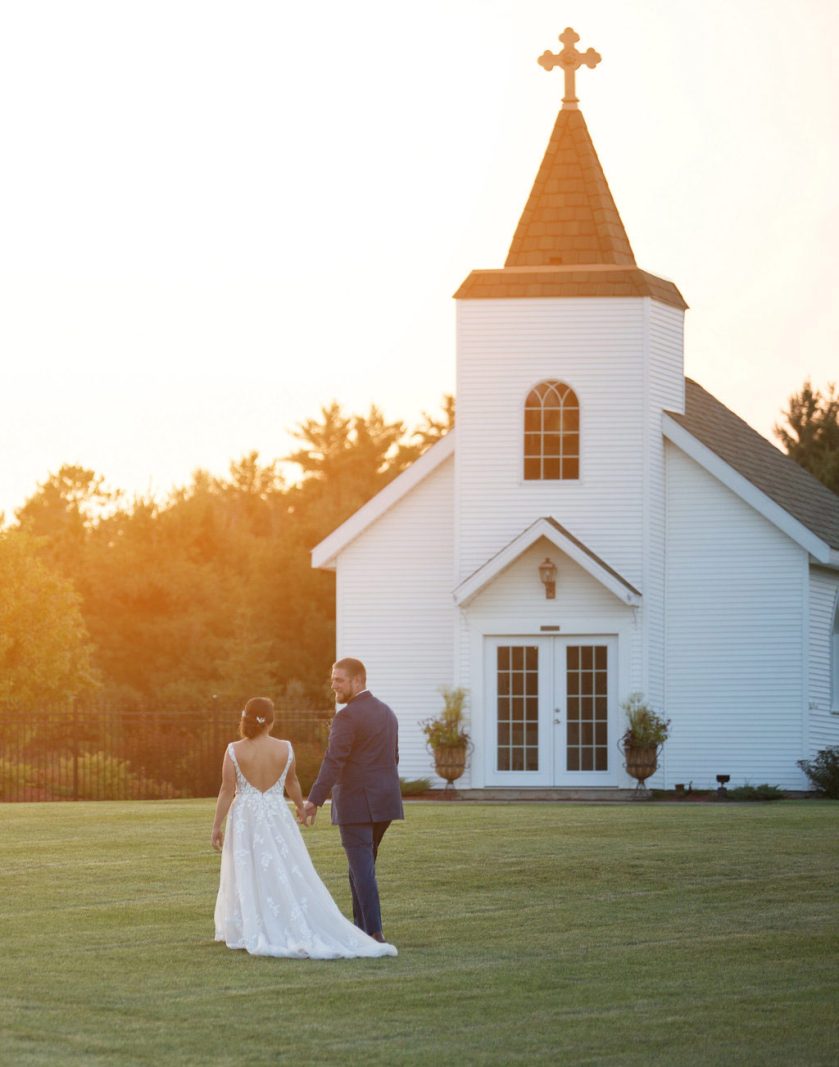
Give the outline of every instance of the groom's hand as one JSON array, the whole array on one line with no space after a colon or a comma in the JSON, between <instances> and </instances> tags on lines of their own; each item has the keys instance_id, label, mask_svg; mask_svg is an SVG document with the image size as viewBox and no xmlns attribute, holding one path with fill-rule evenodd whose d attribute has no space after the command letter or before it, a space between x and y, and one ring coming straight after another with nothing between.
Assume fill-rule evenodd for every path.
<instances>
[{"instance_id":1,"label":"groom's hand","mask_svg":"<svg viewBox=\"0 0 839 1067\"><path fill-rule=\"evenodd\" d=\"M314 824L317 813L317 807L311 801L306 800L303 805L303 817L302 822L304 826L311 826Z\"/></svg>"}]
</instances>

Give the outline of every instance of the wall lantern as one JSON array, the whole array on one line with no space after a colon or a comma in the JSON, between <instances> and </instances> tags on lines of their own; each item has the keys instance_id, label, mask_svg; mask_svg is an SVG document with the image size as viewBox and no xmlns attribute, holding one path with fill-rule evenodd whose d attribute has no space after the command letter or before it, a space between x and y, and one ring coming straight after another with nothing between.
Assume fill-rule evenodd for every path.
<instances>
[{"instance_id":1,"label":"wall lantern","mask_svg":"<svg viewBox=\"0 0 839 1067\"><path fill-rule=\"evenodd\" d=\"M557 568L550 558L546 557L544 561L539 567L539 575L542 582L545 587L545 594L547 599L555 599L556 593L556 586Z\"/></svg>"}]
</instances>

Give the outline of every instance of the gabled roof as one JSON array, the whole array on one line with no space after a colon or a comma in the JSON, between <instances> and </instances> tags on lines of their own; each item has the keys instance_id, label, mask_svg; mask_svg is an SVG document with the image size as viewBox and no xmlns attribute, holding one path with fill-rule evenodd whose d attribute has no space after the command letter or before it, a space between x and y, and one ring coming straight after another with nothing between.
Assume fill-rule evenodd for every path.
<instances>
[{"instance_id":1,"label":"gabled roof","mask_svg":"<svg viewBox=\"0 0 839 1067\"><path fill-rule=\"evenodd\" d=\"M793 460L775 447L693 380L685 378L685 414L668 413L664 420L664 433L678 445L686 444L672 429L673 422L727 465L747 482L791 517L822 544L839 551L839 497ZM825 554L813 551L812 545L807 544L808 549L817 558Z\"/></svg>"},{"instance_id":2,"label":"gabled roof","mask_svg":"<svg viewBox=\"0 0 839 1067\"><path fill-rule=\"evenodd\" d=\"M639 591L552 517L542 517L534 522L460 584L453 593L457 605L464 606L535 543L543 537L549 541L561 552L579 565L624 603L636 607L641 601L641 595Z\"/></svg>"},{"instance_id":3,"label":"gabled roof","mask_svg":"<svg viewBox=\"0 0 839 1067\"><path fill-rule=\"evenodd\" d=\"M336 558L350 543L435 470L454 453L456 431L452 430L430 448L417 460L331 533L312 550L312 566L316 568L335 569Z\"/></svg>"}]
</instances>

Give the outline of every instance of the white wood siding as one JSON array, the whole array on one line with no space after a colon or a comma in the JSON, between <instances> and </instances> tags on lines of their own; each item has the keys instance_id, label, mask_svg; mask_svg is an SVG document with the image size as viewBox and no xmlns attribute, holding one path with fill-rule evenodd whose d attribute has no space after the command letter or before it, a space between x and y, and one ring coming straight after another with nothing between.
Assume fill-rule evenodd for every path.
<instances>
[{"instance_id":1,"label":"white wood siding","mask_svg":"<svg viewBox=\"0 0 839 1067\"><path fill-rule=\"evenodd\" d=\"M684 311L649 300L649 324L650 352L649 371L650 393L659 409L684 415L685 405L685 392L683 350L684 344Z\"/></svg>"},{"instance_id":2,"label":"white wood siding","mask_svg":"<svg viewBox=\"0 0 839 1067\"><path fill-rule=\"evenodd\" d=\"M643 675L637 686L654 707L660 708L664 700L665 676L665 560L666 506L664 440L661 430L661 411L684 412L683 311L647 300L648 326L648 344L646 384L648 417L645 421L647 463L645 468L644 555L642 586L644 595L643 618L645 658Z\"/></svg>"},{"instance_id":3,"label":"white wood siding","mask_svg":"<svg viewBox=\"0 0 839 1067\"><path fill-rule=\"evenodd\" d=\"M454 460L448 460L353 542L338 558L337 656L355 656L366 663L370 690L393 708L400 721L400 775L405 778L431 777L437 785L445 784L436 779L419 722L438 713L442 705L439 686L455 684L454 635L456 612L453 600L453 506Z\"/></svg>"},{"instance_id":4,"label":"white wood siding","mask_svg":"<svg viewBox=\"0 0 839 1067\"><path fill-rule=\"evenodd\" d=\"M839 708L831 701L831 644L834 615L839 594L839 574L811 566L810 575L809 691L810 712L807 745L807 758L811 758L820 750L826 747L839 745Z\"/></svg>"},{"instance_id":5,"label":"white wood siding","mask_svg":"<svg viewBox=\"0 0 839 1067\"><path fill-rule=\"evenodd\" d=\"M806 699L804 644L807 629L808 569L806 552L670 443L666 447L667 491L666 606L666 711L672 720L671 736L664 748L664 774L667 787L692 781L696 788L716 788L716 773L731 774L731 785L766 782L786 788L806 788L806 780L795 763L803 754Z\"/></svg>"},{"instance_id":6,"label":"white wood siding","mask_svg":"<svg viewBox=\"0 0 839 1067\"><path fill-rule=\"evenodd\" d=\"M458 304L457 578L463 580L540 516L552 515L632 583L641 586L643 525L645 299L598 299L466 300ZM580 479L571 481L524 481L522 469L524 401L532 386L546 379L557 378L573 387L580 401L581 437Z\"/></svg>"}]
</instances>

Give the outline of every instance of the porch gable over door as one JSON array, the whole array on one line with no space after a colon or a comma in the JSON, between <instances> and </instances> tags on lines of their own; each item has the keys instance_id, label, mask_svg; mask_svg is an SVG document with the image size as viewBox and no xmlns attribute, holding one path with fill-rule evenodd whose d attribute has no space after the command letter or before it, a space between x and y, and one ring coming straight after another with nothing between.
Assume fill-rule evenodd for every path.
<instances>
[{"instance_id":1,"label":"porch gable over door","mask_svg":"<svg viewBox=\"0 0 839 1067\"><path fill-rule=\"evenodd\" d=\"M592 578L622 604L631 607L640 606L642 598L640 591L553 518L545 516L535 521L512 541L487 561L454 590L454 600L461 608L465 608L492 583L520 561L540 541L545 551L563 557ZM542 589L536 572L533 577L537 591Z\"/></svg>"}]
</instances>

